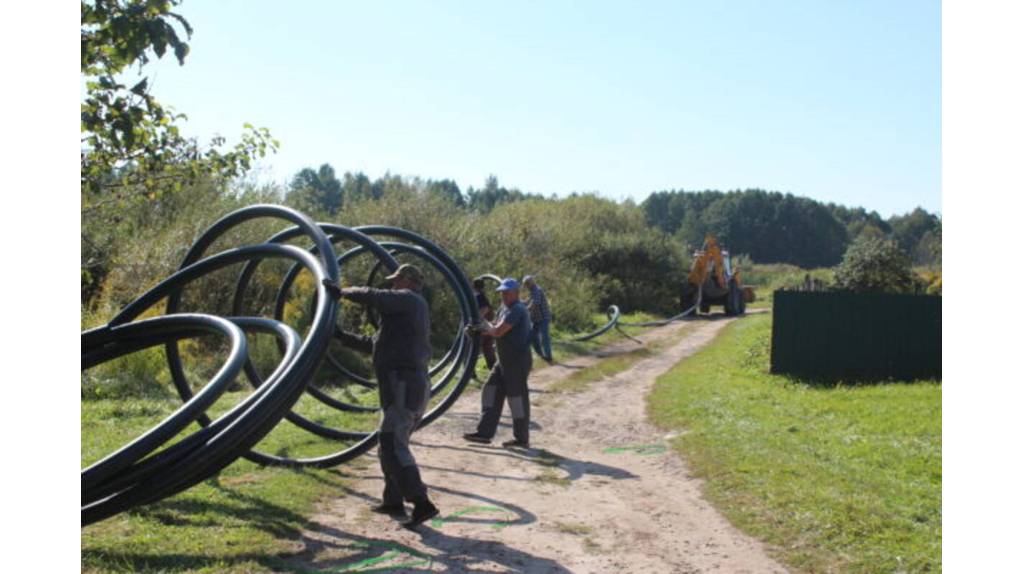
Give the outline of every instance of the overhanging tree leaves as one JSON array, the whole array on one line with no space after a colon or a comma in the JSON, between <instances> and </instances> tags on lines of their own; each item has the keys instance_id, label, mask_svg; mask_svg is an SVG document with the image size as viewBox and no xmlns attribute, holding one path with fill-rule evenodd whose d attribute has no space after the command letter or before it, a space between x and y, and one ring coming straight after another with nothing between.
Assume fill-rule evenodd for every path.
<instances>
[{"instance_id":1,"label":"overhanging tree leaves","mask_svg":"<svg viewBox=\"0 0 1024 574\"><path fill-rule=\"evenodd\" d=\"M81 3L81 72L86 79L86 95L81 105L82 152L81 159L82 207L84 214L108 204L137 199L153 199L204 177L229 178L241 175L250 168L253 160L278 146L267 130L246 125L240 142L228 150L220 150L225 140L219 136L203 149L195 139L183 137L175 123L186 117L162 105L151 94L148 78L144 77L130 86L123 83L122 75L136 63L140 69L154 57L161 58L170 50L181 65L190 51L187 42L193 31L186 19L170 10L181 0L94 0Z\"/></svg>"},{"instance_id":2,"label":"overhanging tree leaves","mask_svg":"<svg viewBox=\"0 0 1024 574\"><path fill-rule=\"evenodd\" d=\"M204 147L195 139L182 136L177 123L186 117L155 100L147 77L125 83L124 75L136 64L140 71L144 65L169 53L182 65L190 50L187 42L193 31L187 20L172 10L181 0L92 0L81 2L81 72L87 89L81 103L81 144L82 281L83 299L92 293L108 265L113 250L112 227L124 224L135 207L161 203L163 198L199 181L217 184L247 173L255 159L277 149L278 143L265 128L258 129L247 124L238 144L224 150L225 139L218 136Z\"/></svg>"}]
</instances>

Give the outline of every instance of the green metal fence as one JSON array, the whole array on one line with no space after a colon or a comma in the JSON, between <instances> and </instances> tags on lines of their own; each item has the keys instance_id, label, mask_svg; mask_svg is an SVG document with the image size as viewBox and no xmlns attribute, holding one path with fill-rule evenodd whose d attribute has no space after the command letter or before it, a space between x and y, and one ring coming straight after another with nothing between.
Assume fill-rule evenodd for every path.
<instances>
[{"instance_id":1,"label":"green metal fence","mask_svg":"<svg viewBox=\"0 0 1024 574\"><path fill-rule=\"evenodd\" d=\"M773 296L771 372L812 378L893 379L941 378L941 296L822 292L776 291Z\"/></svg>"}]
</instances>

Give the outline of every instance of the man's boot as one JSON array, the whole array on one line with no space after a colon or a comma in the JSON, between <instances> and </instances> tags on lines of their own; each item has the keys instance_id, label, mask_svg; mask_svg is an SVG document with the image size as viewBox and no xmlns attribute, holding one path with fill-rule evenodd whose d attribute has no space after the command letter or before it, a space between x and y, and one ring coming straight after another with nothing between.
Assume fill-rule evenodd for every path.
<instances>
[{"instance_id":1,"label":"man's boot","mask_svg":"<svg viewBox=\"0 0 1024 574\"><path fill-rule=\"evenodd\" d=\"M401 524L408 529L414 529L419 525L435 517L439 514L439 510L428 498L424 497L416 502L410 519Z\"/></svg>"}]
</instances>

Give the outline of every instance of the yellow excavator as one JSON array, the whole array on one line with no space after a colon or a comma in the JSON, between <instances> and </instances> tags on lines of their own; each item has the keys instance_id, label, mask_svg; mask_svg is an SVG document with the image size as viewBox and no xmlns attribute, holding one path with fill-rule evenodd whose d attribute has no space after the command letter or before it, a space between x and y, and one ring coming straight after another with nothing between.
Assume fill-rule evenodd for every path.
<instances>
[{"instance_id":1,"label":"yellow excavator","mask_svg":"<svg viewBox=\"0 0 1024 574\"><path fill-rule=\"evenodd\" d=\"M722 250L713 234L706 234L702 248L694 252L692 266L686 282L682 285L681 302L683 310L697 307L701 313L709 313L711 305L722 305L726 315L732 316L745 314L746 304L755 301L755 293L751 287L743 286L740 279L740 271L738 267L731 264L729 252Z\"/></svg>"}]
</instances>

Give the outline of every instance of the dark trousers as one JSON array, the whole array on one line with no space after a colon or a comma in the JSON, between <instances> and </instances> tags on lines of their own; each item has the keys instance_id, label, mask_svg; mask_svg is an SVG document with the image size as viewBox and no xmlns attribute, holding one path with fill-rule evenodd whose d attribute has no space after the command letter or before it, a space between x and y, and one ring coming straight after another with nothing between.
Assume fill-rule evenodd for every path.
<instances>
[{"instance_id":1,"label":"dark trousers","mask_svg":"<svg viewBox=\"0 0 1024 574\"><path fill-rule=\"evenodd\" d=\"M552 361L552 353L550 335L550 320L546 319L532 324L531 336L531 344L536 353L544 359L548 361Z\"/></svg>"},{"instance_id":2,"label":"dark trousers","mask_svg":"<svg viewBox=\"0 0 1024 574\"><path fill-rule=\"evenodd\" d=\"M411 435L425 412L429 396L429 381L425 374L412 371L393 371L385 378L378 378L379 384L390 384L391 403L384 406L380 428L378 454L385 482L383 505L402 505L403 500L416 503L427 498L427 492L409 444Z\"/></svg>"},{"instance_id":3,"label":"dark trousers","mask_svg":"<svg viewBox=\"0 0 1024 574\"><path fill-rule=\"evenodd\" d=\"M482 390L482 414L477 430L478 434L491 439L495 434L506 400L508 401L513 420L513 431L515 439L525 443L529 443L529 424L530 408L527 382L529 367L512 372L505 373L500 361L492 370Z\"/></svg>"},{"instance_id":4,"label":"dark trousers","mask_svg":"<svg viewBox=\"0 0 1024 574\"><path fill-rule=\"evenodd\" d=\"M488 370L492 370L497 361L494 339L493 337L485 335L481 335L481 349Z\"/></svg>"}]
</instances>

